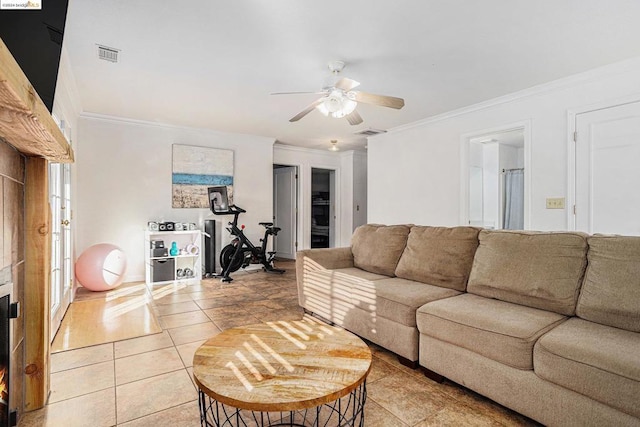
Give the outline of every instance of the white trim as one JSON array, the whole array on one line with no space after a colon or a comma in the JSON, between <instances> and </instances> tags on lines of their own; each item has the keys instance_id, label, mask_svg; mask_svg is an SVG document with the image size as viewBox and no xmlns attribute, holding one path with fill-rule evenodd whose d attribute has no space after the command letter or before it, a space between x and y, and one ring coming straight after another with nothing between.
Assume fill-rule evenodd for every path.
<instances>
[{"instance_id":1,"label":"white trim","mask_svg":"<svg viewBox=\"0 0 640 427\"><path fill-rule=\"evenodd\" d=\"M522 90L510 93L506 95L491 99L433 116L403 125L398 126L387 130L387 134L403 131L428 124L441 121L473 112L516 101L554 91L569 88L601 79L605 77L619 75L636 69L640 64L640 57L637 57L629 59L558 79Z\"/></svg>"},{"instance_id":2,"label":"white trim","mask_svg":"<svg viewBox=\"0 0 640 427\"><path fill-rule=\"evenodd\" d=\"M321 155L329 157L341 157L351 152L361 153L366 155L366 151L356 150L355 149L335 152L327 150L289 145L276 141L274 144L274 148L285 151L297 152L310 153Z\"/></svg>"},{"instance_id":3,"label":"white trim","mask_svg":"<svg viewBox=\"0 0 640 427\"><path fill-rule=\"evenodd\" d=\"M340 190L341 184L341 168L338 166L332 166L315 163L309 163L309 177L308 190L309 198L308 202L310 207L312 202L312 177L313 169L320 169L334 171L334 188L332 189L335 193L333 197L335 201L334 213L336 217L334 224L334 247L340 247L342 244L342 224L341 205L342 207ZM311 248L311 214L307 219L309 223L308 233L309 243L308 247Z\"/></svg>"},{"instance_id":4,"label":"white trim","mask_svg":"<svg viewBox=\"0 0 640 427\"><path fill-rule=\"evenodd\" d=\"M567 218L567 230L576 230L576 220L574 212L574 207L576 199L576 143L574 140L573 136L576 131L576 113L571 110L567 110L567 137L566 141L567 145L567 190L566 195L567 205L567 210L566 214Z\"/></svg>"},{"instance_id":5,"label":"white trim","mask_svg":"<svg viewBox=\"0 0 640 427\"><path fill-rule=\"evenodd\" d=\"M249 136L256 138L261 138L269 141L273 146L276 141L276 138L261 135L257 135L234 132L228 132L207 128L178 125L128 118L117 116L107 115L89 112L82 112L79 117L81 118L122 123L145 126L166 128L179 130L192 131L199 131L206 132L222 136L227 135Z\"/></svg>"},{"instance_id":6,"label":"white trim","mask_svg":"<svg viewBox=\"0 0 640 427\"><path fill-rule=\"evenodd\" d=\"M303 200L302 186L303 180L302 172L303 164L299 163L294 164L284 163L276 163L274 160L273 165L280 165L290 167L295 167L297 176L296 181L296 232L295 241L296 251L301 250L303 246L302 243L302 239L304 236L304 221L300 219L304 217L305 212L304 203L300 202ZM275 186L275 182L272 181L272 186ZM275 211L275 206L273 206L272 211Z\"/></svg>"},{"instance_id":7,"label":"white trim","mask_svg":"<svg viewBox=\"0 0 640 427\"><path fill-rule=\"evenodd\" d=\"M572 108L567 111L567 192L566 196L567 204L567 230L576 230L577 225L576 220L576 216L574 213L574 206L576 202L576 179L577 166L576 163L576 146L577 142L575 142L573 136L577 129L577 121L578 115L638 102L640 102L640 93L635 93L626 96Z\"/></svg>"},{"instance_id":8,"label":"white trim","mask_svg":"<svg viewBox=\"0 0 640 427\"><path fill-rule=\"evenodd\" d=\"M477 138L485 135L505 132L517 129L523 129L524 147L524 229L531 229L532 186L531 169L532 119L525 119L525 120L495 127L465 133L460 136L460 203L459 220L461 225L469 225L469 152L469 143L471 139Z\"/></svg>"}]
</instances>

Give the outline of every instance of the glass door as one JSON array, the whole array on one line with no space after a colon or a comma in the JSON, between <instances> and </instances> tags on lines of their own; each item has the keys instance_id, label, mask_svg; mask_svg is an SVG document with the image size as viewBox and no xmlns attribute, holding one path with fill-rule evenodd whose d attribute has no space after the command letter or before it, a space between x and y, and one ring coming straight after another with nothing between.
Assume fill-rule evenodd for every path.
<instances>
[{"instance_id":1,"label":"glass door","mask_svg":"<svg viewBox=\"0 0 640 427\"><path fill-rule=\"evenodd\" d=\"M50 204L52 214L51 231L51 275L50 279L51 291L51 340L52 340L70 303L72 286L72 267L71 256L72 252L71 241L71 226L70 164L51 163L49 166Z\"/></svg>"},{"instance_id":2,"label":"glass door","mask_svg":"<svg viewBox=\"0 0 640 427\"><path fill-rule=\"evenodd\" d=\"M51 211L51 263L50 286L51 320L51 339L52 341L68 308L72 298L73 279L71 222L72 218L71 201L71 165L64 163L49 163L49 199ZM71 145L70 129L63 120L58 120L54 115L54 119L59 126L63 134Z\"/></svg>"}]
</instances>

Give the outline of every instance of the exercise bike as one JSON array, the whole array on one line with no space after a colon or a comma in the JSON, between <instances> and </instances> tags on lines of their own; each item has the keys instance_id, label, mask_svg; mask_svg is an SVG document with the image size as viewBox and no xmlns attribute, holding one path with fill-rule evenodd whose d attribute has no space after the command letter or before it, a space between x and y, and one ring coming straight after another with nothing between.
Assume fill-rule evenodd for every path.
<instances>
[{"instance_id":1,"label":"exercise bike","mask_svg":"<svg viewBox=\"0 0 640 427\"><path fill-rule=\"evenodd\" d=\"M239 215L247 211L235 205L227 205L226 187L210 187L209 192L212 212L216 215L234 215L233 220L229 222L227 229L234 238L231 243L225 246L221 251L220 258L220 262L222 270L221 277L222 282L231 282L230 273L237 271L241 268L245 268L250 264L262 264L264 271L271 273L283 274L285 270L274 268L273 261L276 252L268 252L267 248L269 236L276 236L281 229L274 226L273 222L260 222L259 225L265 227L264 237L261 240L260 246L256 246L244 235L244 224L239 228L237 224Z\"/></svg>"}]
</instances>

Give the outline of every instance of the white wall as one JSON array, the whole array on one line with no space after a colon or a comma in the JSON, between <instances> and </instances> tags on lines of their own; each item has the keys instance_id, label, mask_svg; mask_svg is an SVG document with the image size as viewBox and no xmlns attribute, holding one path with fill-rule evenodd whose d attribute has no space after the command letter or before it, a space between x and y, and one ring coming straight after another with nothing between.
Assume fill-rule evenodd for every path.
<instances>
[{"instance_id":1,"label":"white wall","mask_svg":"<svg viewBox=\"0 0 640 427\"><path fill-rule=\"evenodd\" d=\"M460 147L461 135L531 119L532 140L530 153L531 195L529 210L530 228L541 230L562 230L567 228L567 211L545 209L545 197L566 197L568 182L568 150L569 136L568 111L596 104L615 104L640 98L640 58L635 58L490 101L409 125L369 139L368 204L369 222L388 223L412 223L428 225L456 225L460 222L461 174ZM398 203L390 210L388 203L391 194Z\"/></svg>"},{"instance_id":2,"label":"white wall","mask_svg":"<svg viewBox=\"0 0 640 427\"><path fill-rule=\"evenodd\" d=\"M239 223L246 224L246 235L256 243L264 230L258 225L258 221L270 221L272 217L272 180L273 138L224 133L200 129L176 127L112 118L82 115L79 122L79 137L82 142L76 149L77 199L76 225L78 254L93 244L107 242L120 246L127 254L128 268L125 281L144 280L144 233L148 220L194 222L202 229L204 219L216 219L225 223L232 217L214 217L208 209L175 209L171 207L172 157L172 143L234 150L234 202L248 211L240 217ZM222 238L223 245L230 240L225 229Z\"/></svg>"},{"instance_id":3,"label":"white wall","mask_svg":"<svg viewBox=\"0 0 640 427\"><path fill-rule=\"evenodd\" d=\"M353 232L358 226L367 223L367 156L366 152L358 151L347 151L341 155L341 165L343 172L342 182L344 191L342 197L344 203L342 207L342 214L344 219L343 228L343 246L348 246Z\"/></svg>"},{"instance_id":4,"label":"white wall","mask_svg":"<svg viewBox=\"0 0 640 427\"><path fill-rule=\"evenodd\" d=\"M353 151L353 164L352 168L353 172L353 190L352 213L353 218L352 231L359 226L367 223L367 157L366 153L358 152Z\"/></svg>"},{"instance_id":5,"label":"white wall","mask_svg":"<svg viewBox=\"0 0 640 427\"><path fill-rule=\"evenodd\" d=\"M75 144L76 140L78 120L82 110L79 93L75 82L75 78L73 73L67 51L63 47L61 54L52 114L59 120L64 120L65 124L65 133L72 144Z\"/></svg>"},{"instance_id":6,"label":"white wall","mask_svg":"<svg viewBox=\"0 0 640 427\"><path fill-rule=\"evenodd\" d=\"M499 144L495 143L483 144L483 226L489 228L499 228L500 202L500 195L499 190L500 186L499 151Z\"/></svg>"},{"instance_id":7,"label":"white wall","mask_svg":"<svg viewBox=\"0 0 640 427\"><path fill-rule=\"evenodd\" d=\"M298 201L299 206L298 227L298 249L310 248L311 217L310 213L311 203L311 168L317 168L335 170L336 185L336 210L339 214L336 223L336 237L335 246L340 247L349 245L353 229L353 213L352 208L355 197L359 200L366 200L366 195L359 194L354 196L354 182L353 161L354 157L360 157L367 154L355 154L351 151L345 152L334 152L301 148L276 144L273 151L273 163L283 165L298 166L299 179L298 184L299 188ZM363 185L357 185L358 191L363 191ZM361 176L362 170L357 173Z\"/></svg>"},{"instance_id":8,"label":"white wall","mask_svg":"<svg viewBox=\"0 0 640 427\"><path fill-rule=\"evenodd\" d=\"M78 136L78 123L80 115L82 111L82 105L67 50L63 46L61 54L52 114L59 120L64 122L64 133L72 148L77 159L77 148L80 144L80 140ZM76 240L77 238L77 233L75 229L75 218L77 218L77 199L76 195L77 183L77 178L76 163L70 165L71 181L71 205L72 215L71 238L71 256L74 261L78 253ZM75 275L72 271L70 276L74 282L73 290L76 288Z\"/></svg>"}]
</instances>

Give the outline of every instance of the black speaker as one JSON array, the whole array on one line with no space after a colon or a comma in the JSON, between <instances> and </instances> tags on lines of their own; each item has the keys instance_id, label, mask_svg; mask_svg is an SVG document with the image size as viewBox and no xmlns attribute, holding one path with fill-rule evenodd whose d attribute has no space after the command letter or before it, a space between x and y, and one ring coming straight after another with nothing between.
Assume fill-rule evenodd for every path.
<instances>
[{"instance_id":1,"label":"black speaker","mask_svg":"<svg viewBox=\"0 0 640 427\"><path fill-rule=\"evenodd\" d=\"M216 220L205 220L204 223L205 240L204 245L204 252L205 266L204 277L213 277L216 273L216 247L215 243L216 233Z\"/></svg>"}]
</instances>

